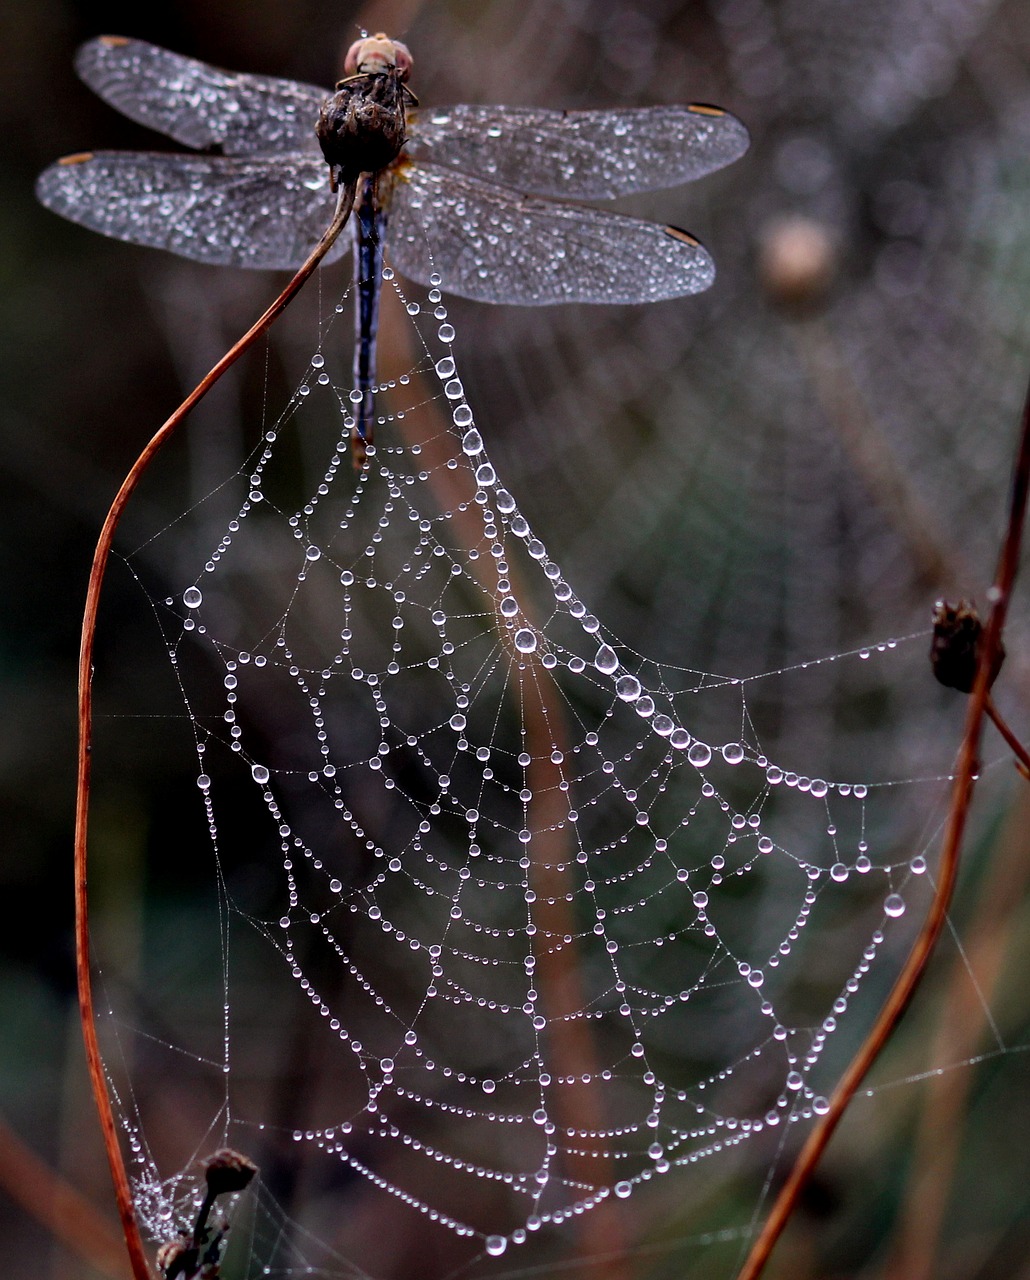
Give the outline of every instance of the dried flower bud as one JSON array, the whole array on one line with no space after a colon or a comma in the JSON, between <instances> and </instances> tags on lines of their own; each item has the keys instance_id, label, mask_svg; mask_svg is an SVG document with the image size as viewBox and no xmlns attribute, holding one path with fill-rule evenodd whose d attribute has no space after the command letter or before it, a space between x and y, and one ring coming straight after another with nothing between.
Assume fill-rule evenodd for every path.
<instances>
[{"instance_id":1,"label":"dried flower bud","mask_svg":"<svg viewBox=\"0 0 1030 1280\"><path fill-rule=\"evenodd\" d=\"M962 600L953 606L942 600L935 604L933 612L933 635L930 653L930 658L935 678L944 685L969 694L972 690L976 679L983 636L983 626L973 602ZM990 676L989 684L993 684L1001 668L1005 655L1004 648L1000 645Z\"/></svg>"},{"instance_id":2,"label":"dried flower bud","mask_svg":"<svg viewBox=\"0 0 1030 1280\"><path fill-rule=\"evenodd\" d=\"M191 1270L195 1270L197 1263L197 1252L196 1247L180 1239L165 1242L158 1250L156 1256L157 1267L166 1280L173 1280Z\"/></svg>"},{"instance_id":3,"label":"dried flower bud","mask_svg":"<svg viewBox=\"0 0 1030 1280\"><path fill-rule=\"evenodd\" d=\"M257 1166L246 1157L231 1149L221 1149L202 1162L209 1192L213 1196L237 1192L246 1188L258 1171Z\"/></svg>"}]
</instances>

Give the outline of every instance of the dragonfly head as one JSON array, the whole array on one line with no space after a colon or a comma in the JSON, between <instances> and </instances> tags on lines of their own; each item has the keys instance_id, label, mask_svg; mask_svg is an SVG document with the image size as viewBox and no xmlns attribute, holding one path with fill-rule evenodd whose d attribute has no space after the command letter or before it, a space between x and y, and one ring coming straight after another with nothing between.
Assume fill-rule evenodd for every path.
<instances>
[{"instance_id":1,"label":"dragonfly head","mask_svg":"<svg viewBox=\"0 0 1030 1280\"><path fill-rule=\"evenodd\" d=\"M330 167L330 184L333 190L357 180L362 173L380 173L397 158L406 138L406 103L412 96L405 83L411 68L411 56L404 45L380 34L357 41L348 52L344 70L348 73L322 105L316 131L324 156Z\"/></svg>"},{"instance_id":2,"label":"dragonfly head","mask_svg":"<svg viewBox=\"0 0 1030 1280\"><path fill-rule=\"evenodd\" d=\"M366 36L352 44L346 56L344 67L344 76L362 74L382 74L396 70L402 83L409 78L413 62L410 52L404 43L390 39L382 32L370 37Z\"/></svg>"}]
</instances>

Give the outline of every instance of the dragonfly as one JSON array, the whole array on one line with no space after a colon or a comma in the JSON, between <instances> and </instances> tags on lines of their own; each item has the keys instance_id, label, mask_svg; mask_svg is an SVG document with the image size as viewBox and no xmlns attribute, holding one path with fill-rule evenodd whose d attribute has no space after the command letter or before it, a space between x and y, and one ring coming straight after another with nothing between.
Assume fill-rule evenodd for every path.
<instances>
[{"instance_id":1,"label":"dragonfly","mask_svg":"<svg viewBox=\"0 0 1030 1280\"><path fill-rule=\"evenodd\" d=\"M571 111L475 104L422 108L407 85L413 60L405 45L380 34L354 42L335 94L306 83L255 74L232 73L139 40L107 35L85 43L76 54L75 69L88 86L118 111L193 150L189 152L85 152L68 156L47 168L37 180L36 195L48 209L97 232L214 265L293 270L303 262L329 223L341 183L355 204L350 247L341 236L324 260L332 262L352 247L356 283L354 377L358 397L351 434L356 467L363 466L373 442L376 336L384 259L413 282L477 301L521 305L652 302L701 292L714 283L714 262L699 241L681 229L578 203L679 185L716 171L743 155L750 141L744 125L725 110L700 104Z\"/></svg>"}]
</instances>

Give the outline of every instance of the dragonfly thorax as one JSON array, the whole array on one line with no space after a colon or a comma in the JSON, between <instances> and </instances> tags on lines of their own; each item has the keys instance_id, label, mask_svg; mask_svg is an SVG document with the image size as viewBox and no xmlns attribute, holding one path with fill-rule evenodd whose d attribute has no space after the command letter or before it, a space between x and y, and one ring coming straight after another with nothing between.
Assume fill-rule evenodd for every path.
<instances>
[{"instance_id":1,"label":"dragonfly thorax","mask_svg":"<svg viewBox=\"0 0 1030 1280\"><path fill-rule=\"evenodd\" d=\"M323 154L330 167L334 186L355 181L361 173L376 173L384 169L396 159L406 139L405 108L408 92L404 87L402 70L394 67L384 72L359 74L342 81L334 94L326 98L322 106L316 129Z\"/></svg>"}]
</instances>

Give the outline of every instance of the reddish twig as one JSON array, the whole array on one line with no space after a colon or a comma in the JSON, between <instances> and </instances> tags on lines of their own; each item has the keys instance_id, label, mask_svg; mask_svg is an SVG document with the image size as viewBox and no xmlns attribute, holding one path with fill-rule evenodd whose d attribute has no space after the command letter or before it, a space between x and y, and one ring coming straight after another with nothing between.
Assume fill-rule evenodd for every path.
<instances>
[{"instance_id":1,"label":"reddish twig","mask_svg":"<svg viewBox=\"0 0 1030 1280\"><path fill-rule=\"evenodd\" d=\"M98 1042L90 968L87 878L87 852L91 767L93 653L100 594L116 530L130 498L155 456L191 411L231 365L265 332L291 301L336 240L349 215L354 197L354 186L341 187L334 219L304 264L262 316L220 360L152 437L128 472L109 509L94 552L83 617L79 663L78 725L79 729L74 865L76 928L76 959L80 1015L90 1078L116 1194L117 1203L133 1273L134 1280L152 1280L134 1211L127 1172L120 1148Z\"/></svg>"},{"instance_id":2,"label":"reddish twig","mask_svg":"<svg viewBox=\"0 0 1030 1280\"><path fill-rule=\"evenodd\" d=\"M975 917L964 931L963 945L953 960L943 996L934 1011L937 1028L928 1055L930 1062L953 1064L974 1061L990 1024L988 1011L1001 991L1016 915L1024 906L1030 875L1025 836L1030 819L1030 789L1019 788L992 857L989 879L981 891ZM933 1280L945 1270L944 1240L948 1209L954 1197L961 1143L968 1132L971 1094L977 1078L972 1071L945 1070L929 1074L919 1124L912 1140L913 1155L900 1219L890 1253L881 1272L882 1280ZM999 1047L998 1031L993 1028L991 1049Z\"/></svg>"},{"instance_id":3,"label":"reddish twig","mask_svg":"<svg viewBox=\"0 0 1030 1280\"><path fill-rule=\"evenodd\" d=\"M959 854L979 767L979 746L984 716L988 714L990 683L995 672L1007 610L1019 562L1030 478L1030 389L1023 410L1020 438L1014 468L1007 527L989 600L991 609L984 635L976 680L972 690L953 787L935 895L925 923L873 1028L831 1096L828 1112L820 1119L804 1145L737 1279L757 1280L794 1209L801 1192L861 1082L902 1015L930 958L946 918L957 874Z\"/></svg>"},{"instance_id":4,"label":"reddish twig","mask_svg":"<svg viewBox=\"0 0 1030 1280\"><path fill-rule=\"evenodd\" d=\"M985 708L985 713L991 720L1003 738L1017 758L1017 768L1024 777L1030 779L1030 755L1004 719L994 702L992 695L988 692Z\"/></svg>"}]
</instances>

